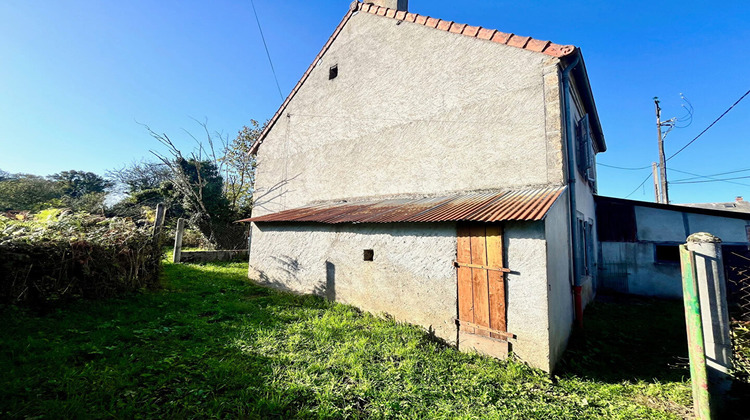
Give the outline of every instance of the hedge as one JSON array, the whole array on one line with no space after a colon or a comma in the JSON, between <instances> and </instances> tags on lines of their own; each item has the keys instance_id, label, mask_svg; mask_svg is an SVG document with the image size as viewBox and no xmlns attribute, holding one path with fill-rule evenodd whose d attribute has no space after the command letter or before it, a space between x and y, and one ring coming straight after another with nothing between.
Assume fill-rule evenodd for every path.
<instances>
[{"instance_id":1,"label":"hedge","mask_svg":"<svg viewBox=\"0 0 750 420\"><path fill-rule=\"evenodd\" d=\"M160 263L162 255L160 244L153 240L150 225L144 221L138 223L128 218L105 218L82 213L72 213L53 209L32 216L24 215L0 216L0 303L13 304L47 305L51 303L74 298L101 298L112 297L135 290L157 287L159 280Z\"/></svg>"}]
</instances>

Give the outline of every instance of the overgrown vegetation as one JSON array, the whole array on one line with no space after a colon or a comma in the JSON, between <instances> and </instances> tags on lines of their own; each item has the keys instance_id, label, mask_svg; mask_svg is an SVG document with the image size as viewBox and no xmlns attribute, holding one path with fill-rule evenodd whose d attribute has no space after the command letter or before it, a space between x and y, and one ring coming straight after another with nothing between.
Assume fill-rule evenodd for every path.
<instances>
[{"instance_id":1,"label":"overgrown vegetation","mask_svg":"<svg viewBox=\"0 0 750 420\"><path fill-rule=\"evenodd\" d=\"M200 140L188 132L196 143L195 149L188 153L183 153L167 134L156 132L146 127L150 134L165 147L166 153L152 152L170 173L170 180L166 186L172 191L171 201L179 203L187 216L189 224L201 232L214 247L221 249L241 249L247 246L247 227L233 222L249 215L252 208L255 160L246 154L261 132L263 127L253 120L250 127L245 126L232 141L217 133L211 134L205 123L199 123L203 131L205 141Z\"/></svg>"},{"instance_id":2,"label":"overgrown vegetation","mask_svg":"<svg viewBox=\"0 0 750 420\"><path fill-rule=\"evenodd\" d=\"M0 303L27 303L37 307L46 307L53 302L77 297L94 298L112 297L125 292L158 285L161 254L160 244L152 239L152 231L145 223L137 224L130 219L111 218L51 209L35 215L21 213L10 217L0 216Z\"/></svg>"},{"instance_id":3,"label":"overgrown vegetation","mask_svg":"<svg viewBox=\"0 0 750 420\"><path fill-rule=\"evenodd\" d=\"M606 336L587 329L585 345L607 346L611 353L583 359L581 346L567 356L563 376L551 378L516 361L501 362L488 358L459 352L436 341L419 329L314 297L285 294L251 284L246 279L247 263L219 263L206 266L165 264L165 290L110 300L74 303L45 317L13 306L0 311L0 371L0 417L120 417L371 418L679 418L689 413L690 388L681 373L672 374L668 364L654 371L654 376L617 373L617 367L599 359L649 358L649 354L635 353L632 345L610 343L610 337L634 333L655 339L661 331L642 321L659 312L658 305L640 305L636 319L622 315L606 320L612 314L630 313L629 306L617 303L595 305L593 312L606 327Z\"/></svg>"}]
</instances>

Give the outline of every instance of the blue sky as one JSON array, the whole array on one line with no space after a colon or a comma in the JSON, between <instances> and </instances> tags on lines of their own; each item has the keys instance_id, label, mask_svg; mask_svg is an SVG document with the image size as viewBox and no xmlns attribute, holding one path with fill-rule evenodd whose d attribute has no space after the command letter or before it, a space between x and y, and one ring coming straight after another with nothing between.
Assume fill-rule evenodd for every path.
<instances>
[{"instance_id":1,"label":"blue sky","mask_svg":"<svg viewBox=\"0 0 750 420\"><path fill-rule=\"evenodd\" d=\"M270 118L281 102L260 38L250 1L191 1L5 0L0 3L0 170L44 175L71 169L100 173L149 156L149 150L160 148L139 123L168 134L185 150L193 146L183 129L198 134L201 129L193 119L207 120L209 128L232 137L249 119L264 120ZM661 97L664 118L684 115L679 93L683 93L695 107L692 125L672 131L665 142L669 156L698 134L750 88L750 59L746 48L750 35L750 6L743 0L716 3L695 1L561 2L556 1L410 0L409 9L413 12L582 47L609 150L598 156L599 163L627 167L645 167L657 158L656 132L652 97ZM347 0L255 0L283 94L287 95L348 9ZM750 96L692 145L668 163L670 181L693 177L683 172L707 175L749 169L717 178L750 176ZM750 178L724 182L673 184L669 193L674 202L730 201L740 194L750 200ZM651 170L621 170L599 166L600 194L650 200L654 199L651 181L636 189Z\"/></svg>"}]
</instances>

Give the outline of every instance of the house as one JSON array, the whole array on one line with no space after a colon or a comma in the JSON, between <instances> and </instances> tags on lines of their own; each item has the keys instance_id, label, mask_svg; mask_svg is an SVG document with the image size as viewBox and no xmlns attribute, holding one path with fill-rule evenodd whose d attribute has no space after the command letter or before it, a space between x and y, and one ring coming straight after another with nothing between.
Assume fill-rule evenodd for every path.
<instances>
[{"instance_id":1,"label":"house","mask_svg":"<svg viewBox=\"0 0 750 420\"><path fill-rule=\"evenodd\" d=\"M738 254L740 264L745 267L750 256L746 254L750 245L750 214L731 210L720 210L684 205L672 205L596 196L597 225L599 244L599 288L622 293L678 299L682 299L682 285L678 245L685 243L687 236L697 232L708 232L720 238L725 259L725 267L729 268L731 259ZM731 282L733 275L728 273L727 279Z\"/></svg>"},{"instance_id":2,"label":"house","mask_svg":"<svg viewBox=\"0 0 750 420\"><path fill-rule=\"evenodd\" d=\"M551 372L564 350L575 318L594 294L596 253L594 194L596 190L595 155L606 148L581 51L576 47L410 13L404 0L380 0L370 3L353 2L340 24L251 148L257 159L256 200L252 221L249 277L281 289L316 294L420 326L458 347L504 358L509 350L531 365Z\"/></svg>"},{"instance_id":3,"label":"house","mask_svg":"<svg viewBox=\"0 0 750 420\"><path fill-rule=\"evenodd\" d=\"M750 213L750 202L745 201L742 196L737 196L734 202L708 203L695 203L679 204L685 206L719 210L741 212Z\"/></svg>"}]
</instances>

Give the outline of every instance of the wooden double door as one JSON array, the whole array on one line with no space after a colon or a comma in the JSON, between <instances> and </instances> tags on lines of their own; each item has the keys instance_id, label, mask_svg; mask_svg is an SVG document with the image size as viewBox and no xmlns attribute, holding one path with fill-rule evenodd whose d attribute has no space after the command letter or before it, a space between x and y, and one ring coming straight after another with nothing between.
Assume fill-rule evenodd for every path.
<instances>
[{"instance_id":1,"label":"wooden double door","mask_svg":"<svg viewBox=\"0 0 750 420\"><path fill-rule=\"evenodd\" d=\"M457 230L457 260L455 264L457 268L458 294L458 323L461 332L503 340L513 335L507 334L505 274L510 271L503 267L503 233L502 226L494 224L460 224Z\"/></svg>"}]
</instances>

